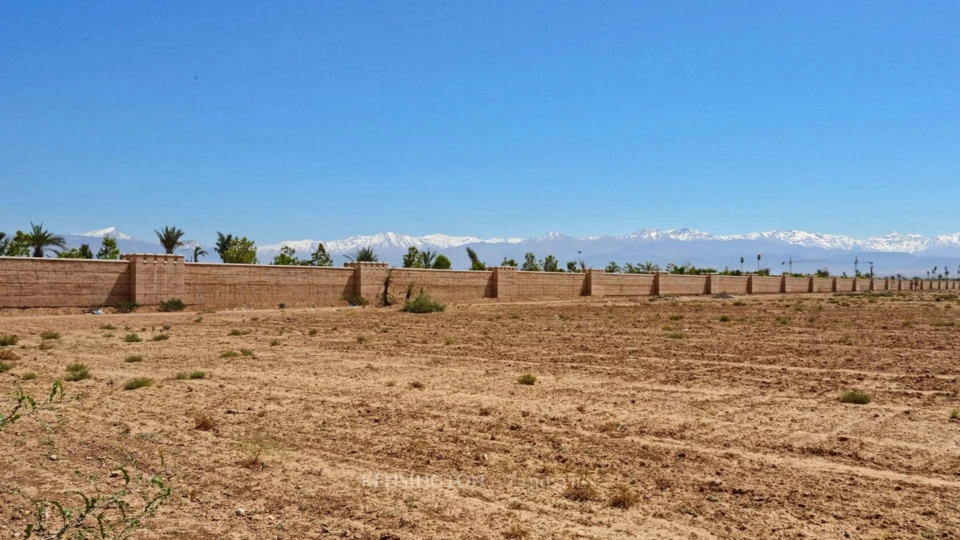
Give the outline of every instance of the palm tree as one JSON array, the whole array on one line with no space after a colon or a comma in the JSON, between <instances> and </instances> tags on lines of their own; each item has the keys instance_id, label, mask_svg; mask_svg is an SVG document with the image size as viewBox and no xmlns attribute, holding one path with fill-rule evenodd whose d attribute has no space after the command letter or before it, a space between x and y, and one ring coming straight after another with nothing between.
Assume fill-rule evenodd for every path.
<instances>
[{"instance_id":1,"label":"palm tree","mask_svg":"<svg viewBox=\"0 0 960 540\"><path fill-rule=\"evenodd\" d=\"M374 252L372 247L361 247L352 255L344 255L350 262L377 262L378 258Z\"/></svg>"},{"instance_id":2,"label":"palm tree","mask_svg":"<svg viewBox=\"0 0 960 540\"><path fill-rule=\"evenodd\" d=\"M185 233L181 229L174 227L165 227L160 231L155 230L155 231L160 243L164 248L166 254L173 254L175 250L183 246L184 244L181 239Z\"/></svg>"},{"instance_id":3,"label":"palm tree","mask_svg":"<svg viewBox=\"0 0 960 540\"><path fill-rule=\"evenodd\" d=\"M198 262L199 255L200 256L205 256L208 254L201 246L197 245L194 246L193 255L193 262Z\"/></svg>"},{"instance_id":4,"label":"palm tree","mask_svg":"<svg viewBox=\"0 0 960 540\"><path fill-rule=\"evenodd\" d=\"M43 224L35 225L31 221L31 230L26 236L27 244L33 251L32 257L44 257L46 249L57 247L55 248L66 249L66 243L63 237L54 235L43 228Z\"/></svg>"},{"instance_id":5,"label":"palm tree","mask_svg":"<svg viewBox=\"0 0 960 540\"><path fill-rule=\"evenodd\" d=\"M435 259L437 255L437 252L429 250L420 251L421 263L423 268L431 268Z\"/></svg>"},{"instance_id":6,"label":"palm tree","mask_svg":"<svg viewBox=\"0 0 960 540\"><path fill-rule=\"evenodd\" d=\"M758 265L757 268L758 274L760 269L760 264L761 256L759 253L757 256Z\"/></svg>"},{"instance_id":7,"label":"palm tree","mask_svg":"<svg viewBox=\"0 0 960 540\"><path fill-rule=\"evenodd\" d=\"M741 271L741 275L743 272L743 265L745 261L744 257L740 257Z\"/></svg>"}]
</instances>

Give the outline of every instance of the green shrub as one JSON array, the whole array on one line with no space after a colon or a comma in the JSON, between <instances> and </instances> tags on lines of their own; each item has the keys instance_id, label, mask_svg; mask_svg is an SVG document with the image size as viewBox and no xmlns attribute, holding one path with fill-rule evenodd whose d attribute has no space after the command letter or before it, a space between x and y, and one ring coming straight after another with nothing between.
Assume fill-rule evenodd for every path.
<instances>
[{"instance_id":1,"label":"green shrub","mask_svg":"<svg viewBox=\"0 0 960 540\"><path fill-rule=\"evenodd\" d=\"M445 308L444 304L432 299L428 293L421 289L415 299L406 301L401 311L409 313L421 313L442 312Z\"/></svg>"},{"instance_id":2,"label":"green shrub","mask_svg":"<svg viewBox=\"0 0 960 540\"><path fill-rule=\"evenodd\" d=\"M116 330L116 327L110 324L104 324L106 325L101 325L100 328L102 330Z\"/></svg>"},{"instance_id":3,"label":"green shrub","mask_svg":"<svg viewBox=\"0 0 960 540\"><path fill-rule=\"evenodd\" d=\"M0 346L12 346L17 344L19 339L17 335L0 335Z\"/></svg>"},{"instance_id":4,"label":"green shrub","mask_svg":"<svg viewBox=\"0 0 960 540\"><path fill-rule=\"evenodd\" d=\"M125 384L124 387L125 390L133 390L141 388L153 386L154 382L152 378L133 378Z\"/></svg>"},{"instance_id":5,"label":"green shrub","mask_svg":"<svg viewBox=\"0 0 960 540\"><path fill-rule=\"evenodd\" d=\"M533 385L537 382L537 377L532 374L528 373L518 377L518 382L522 385Z\"/></svg>"},{"instance_id":6,"label":"green shrub","mask_svg":"<svg viewBox=\"0 0 960 540\"><path fill-rule=\"evenodd\" d=\"M114 306L115 310L120 313L131 313L137 310L140 306L137 302L133 301L118 301Z\"/></svg>"},{"instance_id":7,"label":"green shrub","mask_svg":"<svg viewBox=\"0 0 960 540\"><path fill-rule=\"evenodd\" d=\"M180 372L176 374L176 379L181 380L190 380L203 379L207 377L207 373L203 371L194 371L190 372Z\"/></svg>"},{"instance_id":8,"label":"green shrub","mask_svg":"<svg viewBox=\"0 0 960 540\"><path fill-rule=\"evenodd\" d=\"M721 322L730 322L731 320L730 316L724 315L719 318L720 323Z\"/></svg>"},{"instance_id":9,"label":"green shrub","mask_svg":"<svg viewBox=\"0 0 960 540\"><path fill-rule=\"evenodd\" d=\"M842 394L839 400L843 403L850 403L854 404L863 405L870 403L871 399L869 395L863 392L857 391L849 391Z\"/></svg>"},{"instance_id":10,"label":"green shrub","mask_svg":"<svg viewBox=\"0 0 960 540\"><path fill-rule=\"evenodd\" d=\"M960 409L952 409L950 413L950 417L949 417L952 421L956 421L960 420Z\"/></svg>"},{"instance_id":11,"label":"green shrub","mask_svg":"<svg viewBox=\"0 0 960 540\"><path fill-rule=\"evenodd\" d=\"M310 329L308 333L311 337L315 336L318 334L318 330L316 329Z\"/></svg>"},{"instance_id":12,"label":"green shrub","mask_svg":"<svg viewBox=\"0 0 960 540\"><path fill-rule=\"evenodd\" d=\"M250 334L251 332L250 330L246 330L232 329L228 334L228 336L241 336Z\"/></svg>"},{"instance_id":13,"label":"green shrub","mask_svg":"<svg viewBox=\"0 0 960 540\"><path fill-rule=\"evenodd\" d=\"M61 335L60 333L51 331L45 331L40 334L41 340L55 340L60 339Z\"/></svg>"},{"instance_id":14,"label":"green shrub","mask_svg":"<svg viewBox=\"0 0 960 540\"><path fill-rule=\"evenodd\" d=\"M274 339L271 340L270 345L272 347L279 346L281 343L279 339L274 338Z\"/></svg>"},{"instance_id":15,"label":"green shrub","mask_svg":"<svg viewBox=\"0 0 960 540\"><path fill-rule=\"evenodd\" d=\"M356 341L361 344L363 344L367 342L368 341L368 337L364 335L359 335L356 337Z\"/></svg>"},{"instance_id":16,"label":"green shrub","mask_svg":"<svg viewBox=\"0 0 960 540\"><path fill-rule=\"evenodd\" d=\"M281 303L278 305L278 309L285 309L286 307L285 303Z\"/></svg>"},{"instance_id":17,"label":"green shrub","mask_svg":"<svg viewBox=\"0 0 960 540\"><path fill-rule=\"evenodd\" d=\"M356 306L365 306L369 304L369 301L362 296L358 294L354 294L349 300L349 304Z\"/></svg>"},{"instance_id":18,"label":"green shrub","mask_svg":"<svg viewBox=\"0 0 960 540\"><path fill-rule=\"evenodd\" d=\"M678 321L684 319L684 315L673 315L669 317L669 320L674 321Z\"/></svg>"},{"instance_id":19,"label":"green shrub","mask_svg":"<svg viewBox=\"0 0 960 540\"><path fill-rule=\"evenodd\" d=\"M409 385L411 389L423 390L425 387L424 383L423 383L419 381L412 381Z\"/></svg>"},{"instance_id":20,"label":"green shrub","mask_svg":"<svg viewBox=\"0 0 960 540\"><path fill-rule=\"evenodd\" d=\"M222 352L220 356L222 358L231 358L235 357L239 355L236 351L231 350L227 350L227 351Z\"/></svg>"},{"instance_id":21,"label":"green shrub","mask_svg":"<svg viewBox=\"0 0 960 540\"><path fill-rule=\"evenodd\" d=\"M242 356L246 356L251 357L255 356L254 351L250 349L240 349L240 353Z\"/></svg>"},{"instance_id":22,"label":"green shrub","mask_svg":"<svg viewBox=\"0 0 960 540\"><path fill-rule=\"evenodd\" d=\"M132 356L127 356L124 361L127 363L138 363L143 361L143 357L138 355L130 355Z\"/></svg>"},{"instance_id":23,"label":"green shrub","mask_svg":"<svg viewBox=\"0 0 960 540\"><path fill-rule=\"evenodd\" d=\"M21 380L33 380L37 379L37 374L34 372L26 372L21 375Z\"/></svg>"},{"instance_id":24,"label":"green shrub","mask_svg":"<svg viewBox=\"0 0 960 540\"><path fill-rule=\"evenodd\" d=\"M170 336L167 334L159 334L154 336L153 335L152 341L163 341L168 340Z\"/></svg>"},{"instance_id":25,"label":"green shrub","mask_svg":"<svg viewBox=\"0 0 960 540\"><path fill-rule=\"evenodd\" d=\"M13 364L8 362L0 361L0 373L3 373L13 368Z\"/></svg>"},{"instance_id":26,"label":"green shrub","mask_svg":"<svg viewBox=\"0 0 960 540\"><path fill-rule=\"evenodd\" d=\"M775 320L778 325L784 325L788 324L789 320L787 317L782 316L778 316Z\"/></svg>"},{"instance_id":27,"label":"green shrub","mask_svg":"<svg viewBox=\"0 0 960 540\"><path fill-rule=\"evenodd\" d=\"M67 381L74 382L90 378L89 368L85 364L79 363L73 363L66 366L66 371L67 373L64 378Z\"/></svg>"},{"instance_id":28,"label":"green shrub","mask_svg":"<svg viewBox=\"0 0 960 540\"><path fill-rule=\"evenodd\" d=\"M187 307L182 300L178 298L174 298L166 301L161 301L158 308L158 311L163 312L177 312L182 311Z\"/></svg>"},{"instance_id":29,"label":"green shrub","mask_svg":"<svg viewBox=\"0 0 960 540\"><path fill-rule=\"evenodd\" d=\"M124 341L128 343L140 342L143 340L135 333L129 333L124 336Z\"/></svg>"}]
</instances>

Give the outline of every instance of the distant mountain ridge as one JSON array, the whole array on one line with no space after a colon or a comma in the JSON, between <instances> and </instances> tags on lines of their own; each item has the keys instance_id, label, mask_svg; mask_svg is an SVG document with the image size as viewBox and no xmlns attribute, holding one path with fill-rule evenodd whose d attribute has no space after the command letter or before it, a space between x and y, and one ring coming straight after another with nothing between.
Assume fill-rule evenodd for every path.
<instances>
[{"instance_id":1,"label":"distant mountain ridge","mask_svg":"<svg viewBox=\"0 0 960 540\"><path fill-rule=\"evenodd\" d=\"M442 252L452 260L455 268L468 267L465 248L470 247L491 266L497 264L504 258L522 259L525 252L534 252L539 259L554 254L562 263L568 260L582 260L589 265L602 268L608 261L629 262L654 261L664 266L668 262L692 262L697 265L719 268L740 266L739 257L745 257L745 269L756 263L756 254L761 254L761 265L778 272L792 260L797 272L825 266L852 270L853 259L878 263L880 272L923 274L934 266L957 269L955 275L960 276L960 267L952 259L960 260L960 233L939 235L931 237L893 232L887 235L860 239L842 235L790 230L777 230L729 235L716 235L690 228L666 229L642 228L628 235L575 237L556 232L550 232L536 238L486 238L437 234L417 236L388 232L371 235L359 235L339 240L323 241L325 247L338 263L361 247L372 247L382 261L398 265L409 246ZM65 236L71 248L81 243L98 244L95 240L107 235L115 236L123 252L160 252L158 242L133 239L113 226L84 233ZM280 242L257 247L261 263L269 263L284 245L293 248L299 256L307 258L321 240L306 239ZM216 255L209 246L205 246L210 253L206 260L216 263ZM187 243L191 248L198 243L188 239Z\"/></svg>"}]
</instances>

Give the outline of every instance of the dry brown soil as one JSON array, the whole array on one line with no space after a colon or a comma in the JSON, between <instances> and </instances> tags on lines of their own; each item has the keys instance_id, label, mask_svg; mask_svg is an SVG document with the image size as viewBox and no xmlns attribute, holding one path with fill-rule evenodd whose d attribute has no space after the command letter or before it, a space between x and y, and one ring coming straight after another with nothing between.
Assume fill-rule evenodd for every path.
<instances>
[{"instance_id":1,"label":"dry brown soil","mask_svg":"<svg viewBox=\"0 0 960 540\"><path fill-rule=\"evenodd\" d=\"M9 316L0 318L0 334L18 334L11 368L0 375L0 414L12 409L16 387L40 399L73 361L88 365L91 378L65 384L67 399L0 430L0 535L11 538L33 520L28 497L80 503L71 490L114 492L123 482L113 471L120 465L164 478L175 489L169 500L134 538L907 538L957 538L960 533L960 424L949 417L960 406L958 349L960 306L955 295L914 294L777 296L724 299L701 298L459 305L438 314L418 315L374 308L84 316ZM856 388L873 399L866 405L840 403L841 394ZM125 391L125 383L138 376L153 379L154 386ZM176 374L200 370L207 378L178 380ZM197 420L206 414L213 429L197 429ZM526 373L537 376L533 386L517 382ZM41 340L42 331L58 331L60 338ZM137 333L144 341L125 343L127 333ZM225 350L252 354L223 358Z\"/></svg>"}]
</instances>

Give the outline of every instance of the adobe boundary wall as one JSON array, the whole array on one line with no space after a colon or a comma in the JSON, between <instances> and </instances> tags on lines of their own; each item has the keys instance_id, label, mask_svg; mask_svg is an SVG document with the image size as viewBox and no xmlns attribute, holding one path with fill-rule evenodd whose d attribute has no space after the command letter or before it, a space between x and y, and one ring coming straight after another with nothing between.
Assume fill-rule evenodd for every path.
<instances>
[{"instance_id":1,"label":"adobe boundary wall","mask_svg":"<svg viewBox=\"0 0 960 540\"><path fill-rule=\"evenodd\" d=\"M215 308L274 307L282 303L291 307L331 306L359 295L374 303L385 291L400 300L424 290L439 300L456 303L483 299L516 300L537 298L610 297L635 297L665 295L822 293L868 291L925 291L958 290L958 281L845 278L697 275L679 275L660 272L649 274L607 274L601 270L572 273L522 272L513 267L495 267L485 271L441 270L391 268L385 263L349 263L342 268L320 267L186 263L181 255L128 254L119 261L0 257L0 308L63 307L89 307L133 300L142 305L155 305L164 300L179 298L189 305Z\"/></svg>"}]
</instances>

